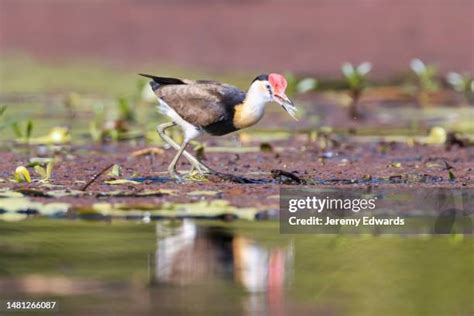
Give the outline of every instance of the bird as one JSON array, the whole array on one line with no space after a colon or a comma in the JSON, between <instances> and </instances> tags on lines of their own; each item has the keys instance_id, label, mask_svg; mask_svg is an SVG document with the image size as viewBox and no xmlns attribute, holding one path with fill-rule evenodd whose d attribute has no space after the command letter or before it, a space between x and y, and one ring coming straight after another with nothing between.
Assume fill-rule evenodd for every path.
<instances>
[{"instance_id":1,"label":"bird","mask_svg":"<svg viewBox=\"0 0 474 316\"><path fill-rule=\"evenodd\" d=\"M151 88L158 100L158 111L172 120L172 121L158 125L157 130L162 139L177 151L168 168L169 175L181 181L183 176L177 172L176 165L182 154L189 161L195 170L204 175L209 174L219 174L185 150L188 143L192 140L204 134L219 136L225 135L254 125L263 117L266 104L273 101L281 105L286 112L296 120L296 113L297 109L292 101L286 96L285 92L287 85L287 81L283 75L275 73L258 75L252 82L246 92L232 85L212 80L193 80L163 77L140 73L139 75L151 79L149 83ZM179 145L165 133L165 130L177 125L182 129L184 136L183 143Z\"/></svg>"}]
</instances>

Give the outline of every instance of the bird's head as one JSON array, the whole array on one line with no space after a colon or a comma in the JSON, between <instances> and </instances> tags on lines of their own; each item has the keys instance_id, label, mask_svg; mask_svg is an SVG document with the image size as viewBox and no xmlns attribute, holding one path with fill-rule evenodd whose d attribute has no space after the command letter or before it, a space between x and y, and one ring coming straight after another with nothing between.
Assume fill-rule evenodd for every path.
<instances>
[{"instance_id":1,"label":"bird's head","mask_svg":"<svg viewBox=\"0 0 474 316\"><path fill-rule=\"evenodd\" d=\"M287 85L287 81L284 76L276 73L267 74L261 75L254 79L250 88L249 92L251 91L266 102L274 101L282 106L289 114L292 117L296 120L296 116L295 116L297 109L294 105L292 101L286 96L285 92Z\"/></svg>"}]
</instances>

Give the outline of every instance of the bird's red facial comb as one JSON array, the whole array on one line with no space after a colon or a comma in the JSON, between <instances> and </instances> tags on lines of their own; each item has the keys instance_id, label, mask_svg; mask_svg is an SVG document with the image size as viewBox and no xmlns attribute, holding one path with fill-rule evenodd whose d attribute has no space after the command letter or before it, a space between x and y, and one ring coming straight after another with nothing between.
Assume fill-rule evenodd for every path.
<instances>
[{"instance_id":1,"label":"bird's red facial comb","mask_svg":"<svg viewBox=\"0 0 474 316\"><path fill-rule=\"evenodd\" d=\"M270 74L269 73L268 79L273 88L275 94L280 95L284 95L285 90L287 86L287 81L282 75L274 73Z\"/></svg>"},{"instance_id":2,"label":"bird's red facial comb","mask_svg":"<svg viewBox=\"0 0 474 316\"><path fill-rule=\"evenodd\" d=\"M268 80L273 88L273 101L278 103L297 121L295 114L297 110L292 101L286 96L285 91L287 85L287 81L282 75L273 73L268 75Z\"/></svg>"}]
</instances>

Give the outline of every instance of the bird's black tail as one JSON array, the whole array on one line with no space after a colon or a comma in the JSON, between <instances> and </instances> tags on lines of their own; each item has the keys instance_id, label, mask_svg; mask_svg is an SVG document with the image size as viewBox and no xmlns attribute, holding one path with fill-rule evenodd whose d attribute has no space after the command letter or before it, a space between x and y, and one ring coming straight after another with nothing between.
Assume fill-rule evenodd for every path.
<instances>
[{"instance_id":1,"label":"bird's black tail","mask_svg":"<svg viewBox=\"0 0 474 316\"><path fill-rule=\"evenodd\" d=\"M181 80L176 78L160 77L141 73L138 75L152 79L153 81L150 82L150 85L153 91L154 91L158 89L160 85L177 85L184 84L186 83Z\"/></svg>"}]
</instances>

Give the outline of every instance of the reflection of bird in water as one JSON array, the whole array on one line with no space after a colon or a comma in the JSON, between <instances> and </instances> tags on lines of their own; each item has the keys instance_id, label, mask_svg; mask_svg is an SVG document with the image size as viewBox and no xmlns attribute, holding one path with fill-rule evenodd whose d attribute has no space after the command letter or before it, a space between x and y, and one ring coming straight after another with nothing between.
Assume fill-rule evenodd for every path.
<instances>
[{"instance_id":1,"label":"reflection of bird in water","mask_svg":"<svg viewBox=\"0 0 474 316\"><path fill-rule=\"evenodd\" d=\"M446 234L451 232L455 220L456 214L456 210L454 209L449 209L442 212L441 213L437 218L435 222L434 232L437 233L442 234Z\"/></svg>"},{"instance_id":2,"label":"reflection of bird in water","mask_svg":"<svg viewBox=\"0 0 474 316\"><path fill-rule=\"evenodd\" d=\"M469 217L466 212L453 208L442 211L436 219L434 226L434 234L448 234L456 232L453 228L456 223L457 228L461 230L456 233L463 233L468 234L472 233L473 228L472 221ZM459 219L456 222L456 216Z\"/></svg>"},{"instance_id":3,"label":"reflection of bird in water","mask_svg":"<svg viewBox=\"0 0 474 316\"><path fill-rule=\"evenodd\" d=\"M234 235L228 230L216 227L197 228L195 224L188 220L184 220L181 226L168 236L161 238L163 228L161 223L157 223L158 245L156 256L156 278L158 282L182 285L204 282L214 279L225 279L232 280L241 285L249 292L264 292L270 289L280 291L284 286L288 258L291 254L280 248L270 250L259 245L255 242L246 238Z\"/></svg>"},{"instance_id":4,"label":"reflection of bird in water","mask_svg":"<svg viewBox=\"0 0 474 316\"><path fill-rule=\"evenodd\" d=\"M178 151L168 168L168 172L175 178L180 178L176 170L176 163L183 154L196 170L203 174L215 172L185 150L186 145L192 140L204 133L220 136L254 125L262 118L266 103L274 101L280 104L291 116L295 117L296 108L285 94L287 83L286 79L281 75L277 74L261 75L254 79L246 93L235 87L230 85L208 80L193 81L184 79L168 78L142 74L144 76L152 79L150 86L158 98L160 104L158 108L160 112L169 117L172 121L158 126L158 131L163 140ZM165 134L165 130L176 125L184 131L184 141L180 146Z\"/></svg>"},{"instance_id":5,"label":"reflection of bird in water","mask_svg":"<svg viewBox=\"0 0 474 316\"><path fill-rule=\"evenodd\" d=\"M227 231L218 228L198 229L195 224L188 220L184 220L182 226L176 230L174 234L158 240L158 247L156 255L156 277L159 282L164 283L169 283L182 285L205 281L216 277L229 279L232 278L233 264L232 242L233 236ZM157 230L160 230L160 222L157 226Z\"/></svg>"}]
</instances>

